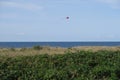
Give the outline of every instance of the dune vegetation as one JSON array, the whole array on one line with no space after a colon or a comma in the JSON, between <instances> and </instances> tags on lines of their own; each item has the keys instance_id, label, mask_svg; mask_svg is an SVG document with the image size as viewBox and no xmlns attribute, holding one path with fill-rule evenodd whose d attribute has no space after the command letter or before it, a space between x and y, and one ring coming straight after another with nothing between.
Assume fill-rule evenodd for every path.
<instances>
[{"instance_id":1,"label":"dune vegetation","mask_svg":"<svg viewBox=\"0 0 120 80\"><path fill-rule=\"evenodd\" d=\"M108 48L104 47L101 48L97 47L91 47L93 48L87 47L80 47L66 48L62 48L56 47L58 48L46 47L35 46L32 48L16 48L18 49L12 48L8 48L10 49L4 48L0 49L0 80L120 80L120 48L118 47L115 48L113 47Z\"/></svg>"},{"instance_id":2,"label":"dune vegetation","mask_svg":"<svg viewBox=\"0 0 120 80\"><path fill-rule=\"evenodd\" d=\"M103 50L114 51L120 51L120 47L118 46L119 47L114 47L100 46L83 46L73 47L67 48L57 47L43 46L34 46L31 48L0 48L0 56L6 57L10 57L23 56L31 56L43 54L47 54L51 55L56 54L65 54L67 52L71 52L82 51L80 50L85 51L91 51L95 52Z\"/></svg>"}]
</instances>

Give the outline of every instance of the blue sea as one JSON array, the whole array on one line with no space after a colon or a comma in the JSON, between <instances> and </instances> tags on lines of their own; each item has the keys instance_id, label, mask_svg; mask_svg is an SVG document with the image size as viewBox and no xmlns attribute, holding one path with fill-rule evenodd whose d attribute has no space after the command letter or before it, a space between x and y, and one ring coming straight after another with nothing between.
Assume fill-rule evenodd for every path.
<instances>
[{"instance_id":1,"label":"blue sea","mask_svg":"<svg viewBox=\"0 0 120 80\"><path fill-rule=\"evenodd\" d=\"M0 48L19 48L28 47L32 47L37 45L42 46L46 46L59 47L66 47L64 48L79 46L120 46L120 42L0 42Z\"/></svg>"}]
</instances>

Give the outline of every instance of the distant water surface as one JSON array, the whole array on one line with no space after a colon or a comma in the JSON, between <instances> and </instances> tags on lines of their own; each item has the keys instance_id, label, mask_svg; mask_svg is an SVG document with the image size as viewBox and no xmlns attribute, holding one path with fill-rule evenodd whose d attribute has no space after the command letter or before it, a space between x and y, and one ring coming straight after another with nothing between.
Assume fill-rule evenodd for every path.
<instances>
[{"instance_id":1,"label":"distant water surface","mask_svg":"<svg viewBox=\"0 0 120 80\"><path fill-rule=\"evenodd\" d=\"M17 48L28 47L32 47L36 45L45 46L59 47L67 47L65 48L69 47L80 46L120 46L120 42L0 42L0 48Z\"/></svg>"}]
</instances>

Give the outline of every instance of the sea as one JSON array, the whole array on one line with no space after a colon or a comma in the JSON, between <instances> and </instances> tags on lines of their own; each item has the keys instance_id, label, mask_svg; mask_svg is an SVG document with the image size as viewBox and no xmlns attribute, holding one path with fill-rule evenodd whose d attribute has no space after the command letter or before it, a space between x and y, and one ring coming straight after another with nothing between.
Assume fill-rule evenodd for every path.
<instances>
[{"instance_id":1,"label":"sea","mask_svg":"<svg viewBox=\"0 0 120 80\"><path fill-rule=\"evenodd\" d=\"M62 47L66 48L80 46L120 46L120 42L0 42L0 48L24 48L28 47L29 48L35 46L45 46L58 47Z\"/></svg>"}]
</instances>

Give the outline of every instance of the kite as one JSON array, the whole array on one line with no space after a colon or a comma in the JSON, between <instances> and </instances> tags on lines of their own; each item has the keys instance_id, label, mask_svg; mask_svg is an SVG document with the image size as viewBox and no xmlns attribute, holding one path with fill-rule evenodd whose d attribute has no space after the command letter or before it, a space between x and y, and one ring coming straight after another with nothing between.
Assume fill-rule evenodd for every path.
<instances>
[{"instance_id":1,"label":"kite","mask_svg":"<svg viewBox=\"0 0 120 80\"><path fill-rule=\"evenodd\" d=\"M66 19L69 19L69 17L66 17Z\"/></svg>"}]
</instances>

